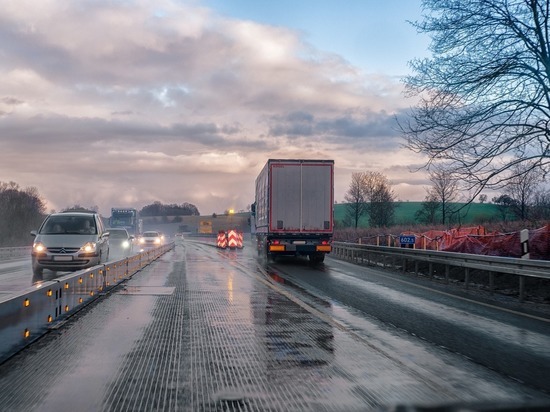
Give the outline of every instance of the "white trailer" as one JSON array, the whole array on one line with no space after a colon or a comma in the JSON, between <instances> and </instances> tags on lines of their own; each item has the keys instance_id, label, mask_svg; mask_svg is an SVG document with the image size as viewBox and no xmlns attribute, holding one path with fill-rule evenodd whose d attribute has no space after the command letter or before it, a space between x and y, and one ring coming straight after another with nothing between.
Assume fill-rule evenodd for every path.
<instances>
[{"instance_id":1,"label":"white trailer","mask_svg":"<svg viewBox=\"0 0 550 412\"><path fill-rule=\"evenodd\" d=\"M325 254L330 253L333 230L334 174L334 160L273 159L269 159L256 180L255 202L252 208L253 218L255 223L258 252L268 257L305 255L314 263L323 262Z\"/></svg>"}]
</instances>

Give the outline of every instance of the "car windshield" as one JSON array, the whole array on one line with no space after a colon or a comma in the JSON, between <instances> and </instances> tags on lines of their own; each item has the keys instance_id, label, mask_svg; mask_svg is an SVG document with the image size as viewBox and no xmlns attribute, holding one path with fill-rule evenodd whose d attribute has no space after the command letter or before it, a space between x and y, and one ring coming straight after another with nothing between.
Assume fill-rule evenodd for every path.
<instances>
[{"instance_id":1,"label":"car windshield","mask_svg":"<svg viewBox=\"0 0 550 412\"><path fill-rule=\"evenodd\" d=\"M83 216L51 216L45 223L40 232L42 234L97 234L96 226L93 217Z\"/></svg>"},{"instance_id":2,"label":"car windshield","mask_svg":"<svg viewBox=\"0 0 550 412\"><path fill-rule=\"evenodd\" d=\"M158 233L154 232L146 232L142 235L145 237L158 237L159 235Z\"/></svg>"},{"instance_id":3,"label":"car windshield","mask_svg":"<svg viewBox=\"0 0 550 412\"><path fill-rule=\"evenodd\" d=\"M124 239L128 238L128 235L126 231L120 230L109 229L109 237L111 238Z\"/></svg>"}]
</instances>

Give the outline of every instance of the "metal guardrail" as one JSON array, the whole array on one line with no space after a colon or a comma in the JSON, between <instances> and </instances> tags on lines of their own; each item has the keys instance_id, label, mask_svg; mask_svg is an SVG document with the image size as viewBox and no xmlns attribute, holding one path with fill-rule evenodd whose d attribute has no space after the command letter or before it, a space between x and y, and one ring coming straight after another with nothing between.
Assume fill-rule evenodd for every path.
<instances>
[{"instance_id":1,"label":"metal guardrail","mask_svg":"<svg viewBox=\"0 0 550 412\"><path fill-rule=\"evenodd\" d=\"M440 264L445 266L445 281L448 282L450 267L457 267L464 268L464 279L465 287L468 288L470 281L470 269L476 269L488 272L490 290L493 291L494 281L494 275L497 273L514 275L518 276L519 288L519 300L523 302L525 293L525 277L545 279L550 279L550 261L534 260L450 252L368 245L340 242L333 242L333 255L338 258L364 264L373 264L396 269L400 266L402 271L406 271L409 262L414 262L415 268L415 274L418 274L418 262L426 262L429 266L429 276L433 277L433 264Z\"/></svg>"},{"instance_id":2,"label":"metal guardrail","mask_svg":"<svg viewBox=\"0 0 550 412\"><path fill-rule=\"evenodd\" d=\"M130 257L96 266L92 268L78 271L49 281L39 283L18 293L0 298L0 363L30 344L61 323L69 316L75 313L94 300L123 281L129 278L137 272L174 247L174 242L149 250Z\"/></svg>"}]
</instances>

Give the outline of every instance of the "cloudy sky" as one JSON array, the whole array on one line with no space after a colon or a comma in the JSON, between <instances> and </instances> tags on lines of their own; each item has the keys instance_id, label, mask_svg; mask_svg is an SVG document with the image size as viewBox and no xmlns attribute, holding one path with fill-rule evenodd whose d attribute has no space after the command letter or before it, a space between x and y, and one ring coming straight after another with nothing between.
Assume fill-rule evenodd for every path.
<instances>
[{"instance_id":1,"label":"cloudy sky","mask_svg":"<svg viewBox=\"0 0 550 412\"><path fill-rule=\"evenodd\" d=\"M415 103L403 97L402 77L408 73L408 60L427 56L428 39L419 36L407 21L421 19L420 0L350 0L345 2L316 0L78 0L0 0L0 181L14 181L22 187L36 187L47 203L48 211L78 204L88 207L96 204L106 217L113 206L140 208L157 200L163 203L194 203L202 214L220 213L228 209L245 210L254 198L254 180L268 158L335 159L335 199L342 202L353 171L381 171L392 181L399 200L422 200L427 184L423 174L409 171L423 160L404 149L394 119Z\"/></svg>"}]
</instances>

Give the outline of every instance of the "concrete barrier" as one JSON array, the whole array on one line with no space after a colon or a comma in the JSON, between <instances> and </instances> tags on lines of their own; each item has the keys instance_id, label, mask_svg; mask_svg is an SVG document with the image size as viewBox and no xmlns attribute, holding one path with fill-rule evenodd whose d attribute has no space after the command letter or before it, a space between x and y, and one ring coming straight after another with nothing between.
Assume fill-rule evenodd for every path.
<instances>
[{"instance_id":1,"label":"concrete barrier","mask_svg":"<svg viewBox=\"0 0 550 412\"><path fill-rule=\"evenodd\" d=\"M68 317L81 309L109 289L113 288L174 247L174 242L138 254L134 256L111 262L88 269L74 272L47 282L39 283L20 292L0 299L0 363L4 361L33 342L58 325Z\"/></svg>"}]
</instances>

